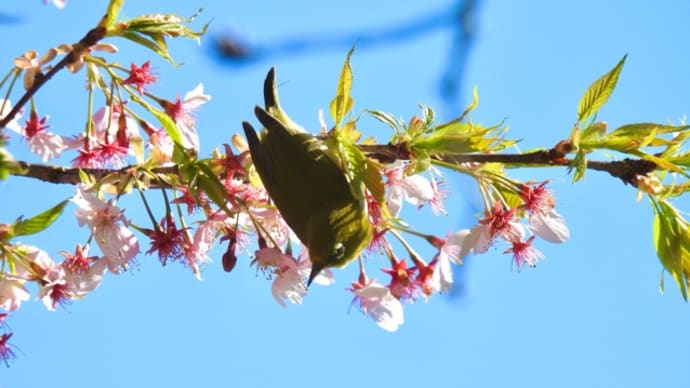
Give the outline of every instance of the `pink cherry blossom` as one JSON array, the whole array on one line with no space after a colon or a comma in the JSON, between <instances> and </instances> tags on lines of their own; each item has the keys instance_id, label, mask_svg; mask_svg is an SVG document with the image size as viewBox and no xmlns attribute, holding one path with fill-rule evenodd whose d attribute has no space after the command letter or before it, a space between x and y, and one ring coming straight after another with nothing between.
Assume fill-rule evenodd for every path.
<instances>
[{"instance_id":1,"label":"pink cherry blossom","mask_svg":"<svg viewBox=\"0 0 690 388\"><path fill-rule=\"evenodd\" d=\"M353 282L350 290L355 294L352 304L357 306L362 313L371 317L379 327L391 332L396 331L404 322L402 303L394 296L386 286L379 284L373 279L371 282Z\"/></svg>"},{"instance_id":2,"label":"pink cherry blossom","mask_svg":"<svg viewBox=\"0 0 690 388\"><path fill-rule=\"evenodd\" d=\"M460 231L450 234L444 239L432 238L432 244L438 248L438 252L427 268L433 271L427 285L429 293L426 289L424 294L436 293L440 292L447 293L450 289L453 283L452 262L458 265L462 265L462 259L470 250L463 250L463 245L467 236L470 232L466 230L460 230ZM418 279L422 276L422 272L427 272L420 267L419 272Z\"/></svg>"},{"instance_id":3,"label":"pink cherry blossom","mask_svg":"<svg viewBox=\"0 0 690 388\"><path fill-rule=\"evenodd\" d=\"M44 268L45 273L40 280L40 286L37 298L42 300L47 309L51 311L55 311L58 305L64 306L69 303L72 296L71 286L66 279L66 273L62 267L53 264L52 262L47 268Z\"/></svg>"},{"instance_id":4,"label":"pink cherry blossom","mask_svg":"<svg viewBox=\"0 0 690 388\"><path fill-rule=\"evenodd\" d=\"M555 209L555 201L551 191L546 187L548 180L538 185L534 186L522 185L520 189L520 196L524 203L523 208L527 209L530 213L529 217L530 229L534 233L545 240L554 243L561 243L565 241L569 238L569 230L563 218Z\"/></svg>"},{"instance_id":5,"label":"pink cherry blossom","mask_svg":"<svg viewBox=\"0 0 690 388\"><path fill-rule=\"evenodd\" d=\"M80 226L88 225L94 235L94 239L100 248L111 272L117 273L122 269L127 267L129 261L133 259L139 252L139 246L135 235L124 225L126 221L121 210L114 205L114 200L107 202L99 198L95 194L86 191L82 185L78 185L76 195L71 199L79 208L76 212L77 219Z\"/></svg>"},{"instance_id":6,"label":"pink cherry blossom","mask_svg":"<svg viewBox=\"0 0 690 388\"><path fill-rule=\"evenodd\" d=\"M17 310L21 305L21 303L30 299L30 294L24 286L24 281L18 278L13 277L10 273L0 273L0 308L10 312Z\"/></svg>"},{"instance_id":7,"label":"pink cherry blossom","mask_svg":"<svg viewBox=\"0 0 690 388\"><path fill-rule=\"evenodd\" d=\"M431 288L434 293L448 293L453 284L453 273L450 260L446 257L442 258L443 256L439 254L429 265L435 265L431 281Z\"/></svg>"},{"instance_id":8,"label":"pink cherry blossom","mask_svg":"<svg viewBox=\"0 0 690 388\"><path fill-rule=\"evenodd\" d=\"M247 221L247 227L251 228L255 234L262 235L265 231L269 233L272 241L273 241L279 246L285 246L290 240L294 241L298 241L296 237L282 217L278 210L274 208L263 206L265 207L252 207L250 210L254 218L263 226L264 230L259 230L255 230L255 225Z\"/></svg>"},{"instance_id":9,"label":"pink cherry blossom","mask_svg":"<svg viewBox=\"0 0 690 388\"><path fill-rule=\"evenodd\" d=\"M533 213L529 216L530 230L538 236L547 241L554 243L562 243L569 239L570 233L565 221L561 215L554 210L552 210L547 213Z\"/></svg>"},{"instance_id":10,"label":"pink cherry blossom","mask_svg":"<svg viewBox=\"0 0 690 388\"><path fill-rule=\"evenodd\" d=\"M39 119L36 112L32 111L29 118L26 122L26 126L22 128L17 132L26 139L32 152L40 156L44 162L59 156L62 152L68 148L62 136L57 135L45 130L50 127L46 123L48 116Z\"/></svg>"},{"instance_id":11,"label":"pink cherry blossom","mask_svg":"<svg viewBox=\"0 0 690 388\"><path fill-rule=\"evenodd\" d=\"M157 252L160 261L164 266L170 260L178 260L184 256L185 248L188 244L186 228L178 229L172 216L165 216L160 222L154 230L148 231L148 236L151 244L149 249L146 254Z\"/></svg>"},{"instance_id":12,"label":"pink cherry blossom","mask_svg":"<svg viewBox=\"0 0 690 388\"><path fill-rule=\"evenodd\" d=\"M156 82L158 79L155 75L150 72L150 61L146 61L140 68L135 63L131 63L131 68L129 77L122 81L122 85L135 85L140 95L144 95L144 89L145 85Z\"/></svg>"},{"instance_id":13,"label":"pink cherry blossom","mask_svg":"<svg viewBox=\"0 0 690 388\"><path fill-rule=\"evenodd\" d=\"M16 67L24 70L23 85L26 90L32 89L37 75L42 74L49 70L50 66L44 66L53 60L60 51L52 47L39 60L39 55L37 51L33 50L29 50L19 57L15 58L13 62Z\"/></svg>"},{"instance_id":14,"label":"pink cherry blossom","mask_svg":"<svg viewBox=\"0 0 690 388\"><path fill-rule=\"evenodd\" d=\"M417 284L412 280L417 269L415 266L408 269L406 260L399 260L393 259L391 262L392 268L388 269L382 269L383 272L391 276L391 280L388 286L392 295L399 299L405 300L414 298Z\"/></svg>"},{"instance_id":15,"label":"pink cherry blossom","mask_svg":"<svg viewBox=\"0 0 690 388\"><path fill-rule=\"evenodd\" d=\"M193 239L193 245L200 255L205 255L209 252L220 229L229 224L229 218L225 212L221 210L213 213L204 221L199 224L195 231Z\"/></svg>"},{"instance_id":16,"label":"pink cherry blossom","mask_svg":"<svg viewBox=\"0 0 690 388\"><path fill-rule=\"evenodd\" d=\"M194 111L210 100L210 96L204 94L203 84L199 84L196 88L186 94L183 100L178 97L175 102L163 101L162 105L167 114L174 120L181 134L183 143L182 146L186 148L191 148L198 151L200 146L199 139L195 126Z\"/></svg>"},{"instance_id":17,"label":"pink cherry blossom","mask_svg":"<svg viewBox=\"0 0 690 388\"><path fill-rule=\"evenodd\" d=\"M9 367L9 360L13 360L16 356L14 352L10 346L8 342L11 337L12 337L13 333L5 333L0 336L0 359L4 362L7 367Z\"/></svg>"},{"instance_id":18,"label":"pink cherry blossom","mask_svg":"<svg viewBox=\"0 0 690 388\"><path fill-rule=\"evenodd\" d=\"M430 204L434 213L439 214L444 213L443 202L443 191L440 190L438 183L434 180L430 180L418 174L410 175L406 175L405 169L407 162L399 160L384 168L383 172L387 179L386 185L388 189L386 200L387 205L390 212L393 216L397 216L401 210L403 200L416 206L421 208L424 204Z\"/></svg>"},{"instance_id":19,"label":"pink cherry blossom","mask_svg":"<svg viewBox=\"0 0 690 388\"><path fill-rule=\"evenodd\" d=\"M95 137L91 140L95 143L91 145L98 154L100 165L107 166L121 167L127 155L136 153L130 145L131 139L139 139L140 137L137 121L132 118L128 113L124 112L122 106L117 104L102 106L93 116L93 121L95 132Z\"/></svg>"},{"instance_id":20,"label":"pink cherry blossom","mask_svg":"<svg viewBox=\"0 0 690 388\"><path fill-rule=\"evenodd\" d=\"M72 160L72 164L77 167L90 168L101 167L101 160L100 155L95 148L96 141L90 137L83 137L69 141L69 148L77 148L78 155Z\"/></svg>"},{"instance_id":21,"label":"pink cherry blossom","mask_svg":"<svg viewBox=\"0 0 690 388\"><path fill-rule=\"evenodd\" d=\"M537 261L543 259L544 255L531 245L535 237L536 236L532 236L525 241L518 240L512 242L512 247L503 253L513 253L513 262L518 271L518 273L523 265L527 265L531 267L536 267Z\"/></svg>"},{"instance_id":22,"label":"pink cherry blossom","mask_svg":"<svg viewBox=\"0 0 690 388\"><path fill-rule=\"evenodd\" d=\"M65 258L61 265L65 272L65 276L70 288L73 298L80 298L97 288L100 284L107 267L107 262L95 256L88 257L89 245L83 246L77 245L74 255L63 251L61 253Z\"/></svg>"},{"instance_id":23,"label":"pink cherry blossom","mask_svg":"<svg viewBox=\"0 0 690 388\"><path fill-rule=\"evenodd\" d=\"M170 162L172 160L172 156L174 149L174 143L164 128L155 129L149 123L144 123L143 127L149 137L148 142L150 150L149 159L158 164L162 164Z\"/></svg>"},{"instance_id":24,"label":"pink cherry blossom","mask_svg":"<svg viewBox=\"0 0 690 388\"><path fill-rule=\"evenodd\" d=\"M51 311L55 311L57 305L64 305L70 302L71 297L70 286L66 281L64 268L53 261L45 251L35 247L26 245L17 246L17 251L22 252L22 256L30 265L31 270L27 276L38 282L39 288L38 299L42 300L47 308Z\"/></svg>"},{"instance_id":25,"label":"pink cherry blossom","mask_svg":"<svg viewBox=\"0 0 690 388\"><path fill-rule=\"evenodd\" d=\"M273 279L272 292L274 298L282 307L286 307L285 300L289 301L294 304L301 304L303 298L307 293L307 288L304 282L303 276L297 261L292 257L283 253L282 251L274 247L266 247L258 250L252 263L257 265L257 268L262 271L267 278Z\"/></svg>"},{"instance_id":26,"label":"pink cherry blossom","mask_svg":"<svg viewBox=\"0 0 690 388\"><path fill-rule=\"evenodd\" d=\"M470 231L472 236L469 240L474 240L473 249L475 253L485 253L498 236L508 242L521 239L525 232L523 226L515 216L516 209L505 209L501 203L496 202L491 212L483 219L479 220L478 230L474 228Z\"/></svg>"}]
</instances>

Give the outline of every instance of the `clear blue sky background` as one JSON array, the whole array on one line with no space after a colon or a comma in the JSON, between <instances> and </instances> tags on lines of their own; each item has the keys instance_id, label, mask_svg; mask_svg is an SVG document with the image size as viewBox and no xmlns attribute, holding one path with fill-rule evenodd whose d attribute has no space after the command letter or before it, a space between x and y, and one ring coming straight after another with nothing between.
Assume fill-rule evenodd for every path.
<instances>
[{"instance_id":1,"label":"clear blue sky background","mask_svg":"<svg viewBox=\"0 0 690 388\"><path fill-rule=\"evenodd\" d=\"M380 386L682 387L687 376L690 310L669 278L664 296L658 292L660 265L651 244L651 212L647 202L636 203L634 190L602 174L590 173L584 182L572 186L564 169L516 171L520 179L554 179L559 209L571 227L572 239L563 245L538 244L548 258L536 268L512 273L509 259L500 248L470 259L463 277L464 292L460 298L439 297L405 307L405 323L397 333L387 333L349 306L351 295L344 291L355 276L354 267L338 272L335 286L313 288L302 306L279 307L272 299L269 282L256 275L245 256L230 275L221 270L219 249L200 283L183 266L160 267L155 257L140 255L138 270L110 277L90 296L52 314L39 302L26 303L10 320L18 356L9 369L0 369L0 387L268 387L272 386L327 387ZM687 71L690 3L680 0L651 3L639 1L588 1L485 1L480 11L478 39L469 59L462 92L466 102L474 85L479 86L480 106L472 118L490 125L506 118L512 137L524 139L520 149L551 146L568 135L580 95L592 81L612 67L626 53L630 54L615 94L599 116L613 127L633 121L676 122L689 111L690 79ZM171 98L203 82L212 99L198 114L203 153L207 155L215 144L227 142L242 120L253 120L252 107L261 101L261 83L269 66L277 65L282 103L295 121L317 129L317 110L328 106L348 46L317 54L269 58L250 67L223 66L211 57L209 39L199 47L190 42L172 43L173 54L186 65L178 70L154 58L161 81L151 90ZM211 33L235 28L261 43L289 36L364 29L392 24L451 6L451 1L403 3L398 1L286 2L157 1L126 2L124 15L167 11L191 15L199 5L206 8L199 20L213 19ZM413 40L356 52L353 60L355 109L376 108L407 118L416 113L418 102L444 108L438 92L439 76L446 66L451 34L446 29ZM96 22L105 8L105 1L71 1L63 12L35 0L3 4L2 11L22 17L19 24L2 25L2 67L9 68L12 59L31 47L42 52L59 43L75 41ZM62 73L38 96L39 112L51 115L52 130L73 134L82 129L85 105L82 79ZM9 222L20 214L32 215L73 194L72 188L43 185L14 177L0 186L0 221ZM439 234L473 224L474 187L448 174L454 195L449 200L450 215L442 220L408 209L412 221ZM72 205L53 230L25 242L39 245L55 257L87 238L87 230L77 228ZM139 63L154 57L115 39L121 50L118 61ZM130 217L144 219L141 205L133 199L122 203ZM369 121L367 131L384 141L387 129ZM17 157L32 158L17 146ZM385 264L370 262L370 273Z\"/></svg>"}]
</instances>

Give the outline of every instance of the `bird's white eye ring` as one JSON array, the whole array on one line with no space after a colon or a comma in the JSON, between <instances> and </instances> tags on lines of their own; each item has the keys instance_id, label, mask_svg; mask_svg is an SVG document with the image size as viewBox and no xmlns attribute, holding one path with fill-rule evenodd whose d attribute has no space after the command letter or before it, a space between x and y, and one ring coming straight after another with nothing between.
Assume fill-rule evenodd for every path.
<instances>
[{"instance_id":1,"label":"bird's white eye ring","mask_svg":"<svg viewBox=\"0 0 690 388\"><path fill-rule=\"evenodd\" d=\"M344 257L345 253L345 248L343 244L341 243L337 243L335 246L333 256L337 259L341 259Z\"/></svg>"}]
</instances>

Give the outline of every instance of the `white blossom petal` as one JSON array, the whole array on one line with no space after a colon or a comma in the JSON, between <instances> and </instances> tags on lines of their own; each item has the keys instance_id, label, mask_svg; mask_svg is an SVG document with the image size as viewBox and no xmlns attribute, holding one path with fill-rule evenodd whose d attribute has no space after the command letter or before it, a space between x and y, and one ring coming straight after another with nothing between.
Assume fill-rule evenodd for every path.
<instances>
[{"instance_id":1,"label":"white blossom petal","mask_svg":"<svg viewBox=\"0 0 690 388\"><path fill-rule=\"evenodd\" d=\"M570 238L570 233L564 218L554 210L547 213L534 213L529 217L530 229L538 236L547 241L554 243L562 243Z\"/></svg>"},{"instance_id":2,"label":"white blossom petal","mask_svg":"<svg viewBox=\"0 0 690 388\"><path fill-rule=\"evenodd\" d=\"M393 332L397 330L404 322L403 310L401 302L393 296L388 288L379 284L372 283L360 289L353 291L360 303L360 308L363 313L370 316L376 323L380 327L387 331Z\"/></svg>"}]
</instances>

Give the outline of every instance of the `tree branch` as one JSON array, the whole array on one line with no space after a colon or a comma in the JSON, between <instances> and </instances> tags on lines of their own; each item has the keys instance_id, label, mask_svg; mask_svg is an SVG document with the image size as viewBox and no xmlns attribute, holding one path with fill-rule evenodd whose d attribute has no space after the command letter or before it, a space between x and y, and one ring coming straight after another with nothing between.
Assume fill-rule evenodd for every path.
<instances>
[{"instance_id":1,"label":"tree branch","mask_svg":"<svg viewBox=\"0 0 690 388\"><path fill-rule=\"evenodd\" d=\"M117 169L95 168L73 168L51 165L35 164L17 160L16 167L11 169L11 175L36 179L46 182L58 184L77 184L81 182L79 174L80 170L98 180L113 174L129 175L138 168L134 164ZM543 150L522 154L468 154L440 156L436 159L450 164L474 163L500 163L515 167L529 167L572 166L573 160L565 158L555 149ZM648 174L658 168L656 164L648 160L627 158L622 160L612 161L587 161L587 169L605 172L627 184L637 186L637 180L636 176ZM409 160L414 157L404 143L399 145L359 145L360 149L370 157L385 163L390 163L396 160ZM152 169L153 174L166 174L179 175L179 170L177 165ZM153 178L150 182L150 187L170 187L170 185L162 180Z\"/></svg>"},{"instance_id":2,"label":"tree branch","mask_svg":"<svg viewBox=\"0 0 690 388\"><path fill-rule=\"evenodd\" d=\"M35 164L23 161L16 161L16 167L12 168L11 175L36 179L49 183L60 184L70 184L75 185L81 183L80 171L89 175L98 181L109 175L116 174L123 176L131 175L137 169L137 165L129 165L118 169L96 168L86 168L66 167L53 165ZM152 173L157 174L166 174L179 175L179 170L177 165L170 165L172 166L161 167L153 169ZM162 180L158 179L152 179L148 182L150 188L157 188L162 187L167 188L171 186Z\"/></svg>"},{"instance_id":3,"label":"tree branch","mask_svg":"<svg viewBox=\"0 0 690 388\"><path fill-rule=\"evenodd\" d=\"M0 129L4 128L19 112L38 90L58 72L70 64L82 57L89 48L97 43L105 37L107 32L105 27L97 27L92 29L82 38L76 43L72 45L72 50L67 54L53 67L44 75L40 73L36 74L34 81L32 85L12 108L8 114L0 120Z\"/></svg>"}]
</instances>

